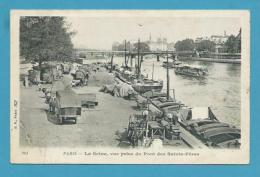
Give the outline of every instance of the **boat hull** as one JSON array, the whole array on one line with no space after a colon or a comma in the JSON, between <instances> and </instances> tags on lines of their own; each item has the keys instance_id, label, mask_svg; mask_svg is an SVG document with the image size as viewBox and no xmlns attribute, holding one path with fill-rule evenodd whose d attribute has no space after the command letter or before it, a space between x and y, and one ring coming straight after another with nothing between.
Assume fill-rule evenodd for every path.
<instances>
[{"instance_id":1,"label":"boat hull","mask_svg":"<svg viewBox=\"0 0 260 177\"><path fill-rule=\"evenodd\" d=\"M155 85L137 85L133 84L132 86L136 92L143 93L150 91L154 91L159 92L162 90L163 86L163 84L158 83L158 86L157 84Z\"/></svg>"},{"instance_id":2,"label":"boat hull","mask_svg":"<svg viewBox=\"0 0 260 177\"><path fill-rule=\"evenodd\" d=\"M150 91L154 91L159 92L162 90L163 86L163 82L161 81L147 81L150 83L148 83L144 81L144 83L135 83L132 81L128 81L127 78L123 77L120 73L116 73L116 77L120 79L122 81L132 86L135 91L142 94L143 93Z\"/></svg>"},{"instance_id":3,"label":"boat hull","mask_svg":"<svg viewBox=\"0 0 260 177\"><path fill-rule=\"evenodd\" d=\"M187 76L196 77L201 77L202 78L208 76L206 74L192 73L188 72L178 71L175 70L175 74Z\"/></svg>"}]
</instances>

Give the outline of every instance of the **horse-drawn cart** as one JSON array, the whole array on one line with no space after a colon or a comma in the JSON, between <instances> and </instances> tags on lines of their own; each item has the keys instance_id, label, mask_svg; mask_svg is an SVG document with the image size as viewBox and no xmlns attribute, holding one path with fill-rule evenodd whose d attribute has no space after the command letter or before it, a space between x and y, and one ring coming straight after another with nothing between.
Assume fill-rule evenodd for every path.
<instances>
[{"instance_id":1,"label":"horse-drawn cart","mask_svg":"<svg viewBox=\"0 0 260 177\"><path fill-rule=\"evenodd\" d=\"M62 124L66 121L73 120L75 124L77 123L77 119L81 116L81 104L80 99L79 99L77 94L70 90L66 90L64 91L57 91L55 100L51 103L49 104L53 106L52 107L51 111L54 113L55 113L56 117L57 118L59 123Z\"/></svg>"}]
</instances>

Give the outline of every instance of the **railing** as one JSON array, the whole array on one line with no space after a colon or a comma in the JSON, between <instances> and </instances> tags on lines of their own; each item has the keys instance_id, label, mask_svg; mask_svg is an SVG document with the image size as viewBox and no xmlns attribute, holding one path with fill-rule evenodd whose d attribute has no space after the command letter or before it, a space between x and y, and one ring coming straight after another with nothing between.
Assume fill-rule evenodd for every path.
<instances>
[{"instance_id":1,"label":"railing","mask_svg":"<svg viewBox=\"0 0 260 177\"><path fill-rule=\"evenodd\" d=\"M200 54L199 57L202 58L206 58L221 59L241 59L241 54L239 53L206 53L204 54Z\"/></svg>"},{"instance_id":2,"label":"railing","mask_svg":"<svg viewBox=\"0 0 260 177\"><path fill-rule=\"evenodd\" d=\"M203 58L222 59L241 59L241 53L214 53L204 52L197 53L194 51L151 51L141 52L140 50L139 54L142 55L147 55L151 54L158 55L158 56L167 54L172 55L176 55L180 57L192 57ZM129 55L133 55L133 56L137 55L138 52L136 51L130 51L132 52L126 51L122 51L104 50L98 50L94 51L85 51L81 53L94 55L101 54L112 54L121 55L123 56L124 54Z\"/></svg>"}]
</instances>

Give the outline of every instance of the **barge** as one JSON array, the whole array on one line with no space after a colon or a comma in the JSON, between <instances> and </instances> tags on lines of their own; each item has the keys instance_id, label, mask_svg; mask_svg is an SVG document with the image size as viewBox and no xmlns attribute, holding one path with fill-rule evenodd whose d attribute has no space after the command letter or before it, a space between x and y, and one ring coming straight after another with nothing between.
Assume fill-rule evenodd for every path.
<instances>
[{"instance_id":1,"label":"barge","mask_svg":"<svg viewBox=\"0 0 260 177\"><path fill-rule=\"evenodd\" d=\"M137 74L133 74L131 71L124 69L122 70L116 70L115 75L118 78L122 81L129 84L133 87L135 91L141 94L152 90L155 91L159 92L162 90L163 86L163 81L161 80L156 81L156 80L149 79L147 78L143 75L138 76Z\"/></svg>"},{"instance_id":2,"label":"barge","mask_svg":"<svg viewBox=\"0 0 260 177\"><path fill-rule=\"evenodd\" d=\"M202 108L204 107L199 107L191 108L179 102L172 98L167 99L166 94L164 93L155 93L151 92L144 95L148 98L151 104L161 111L162 115L161 114L162 119L168 122L172 122L177 125L178 124L206 145L206 146L216 148L240 148L240 143L241 133L240 129L232 125L219 121L214 114L210 107Z\"/></svg>"},{"instance_id":3,"label":"barge","mask_svg":"<svg viewBox=\"0 0 260 177\"><path fill-rule=\"evenodd\" d=\"M168 66L169 69L178 67L179 66L183 63L178 61L169 62L165 61L162 63L162 67L167 68Z\"/></svg>"},{"instance_id":4,"label":"barge","mask_svg":"<svg viewBox=\"0 0 260 177\"><path fill-rule=\"evenodd\" d=\"M207 68L201 66L189 65L180 65L175 68L175 73L178 74L187 76L198 77L205 77L208 75L208 71Z\"/></svg>"}]
</instances>

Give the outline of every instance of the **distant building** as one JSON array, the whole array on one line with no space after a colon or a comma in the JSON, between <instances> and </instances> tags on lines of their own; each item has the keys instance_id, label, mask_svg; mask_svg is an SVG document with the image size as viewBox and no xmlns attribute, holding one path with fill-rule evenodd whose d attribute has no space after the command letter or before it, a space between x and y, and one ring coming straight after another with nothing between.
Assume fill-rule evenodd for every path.
<instances>
[{"instance_id":1,"label":"distant building","mask_svg":"<svg viewBox=\"0 0 260 177\"><path fill-rule=\"evenodd\" d=\"M115 41L112 45L112 50L115 51L124 51L126 46L126 50L129 51L129 50L132 51L133 49L133 44L128 41L127 42L125 47L125 41L120 42L122 43L116 42Z\"/></svg>"},{"instance_id":2,"label":"distant building","mask_svg":"<svg viewBox=\"0 0 260 177\"><path fill-rule=\"evenodd\" d=\"M196 44L197 44L204 40L210 40L210 38L208 37L197 37L194 42Z\"/></svg>"},{"instance_id":3,"label":"distant building","mask_svg":"<svg viewBox=\"0 0 260 177\"><path fill-rule=\"evenodd\" d=\"M118 51L120 44L119 42L114 42L112 45L112 50L114 51Z\"/></svg>"},{"instance_id":4,"label":"distant building","mask_svg":"<svg viewBox=\"0 0 260 177\"><path fill-rule=\"evenodd\" d=\"M195 45L196 45L202 41L205 40L209 40L215 43L216 44L215 48L215 52L218 53L223 53L225 49L224 50L224 46L229 37L230 36L226 34L226 31L224 31L224 35L213 35L209 37L199 37L195 39Z\"/></svg>"},{"instance_id":5,"label":"distant building","mask_svg":"<svg viewBox=\"0 0 260 177\"><path fill-rule=\"evenodd\" d=\"M167 46L167 50L171 51L175 51L175 43L171 42L172 43L168 43Z\"/></svg>"},{"instance_id":6,"label":"distant building","mask_svg":"<svg viewBox=\"0 0 260 177\"><path fill-rule=\"evenodd\" d=\"M229 35L226 34L226 31L224 31L224 35L212 35L210 38L211 41L215 42L215 44L220 45L224 45L227 40L228 40L229 36Z\"/></svg>"},{"instance_id":7,"label":"distant building","mask_svg":"<svg viewBox=\"0 0 260 177\"><path fill-rule=\"evenodd\" d=\"M151 36L150 34L149 40L144 43L147 43L151 51L162 51L171 50L169 49L174 50L174 43L168 43L166 38L157 38L157 40L155 41L153 41Z\"/></svg>"},{"instance_id":8,"label":"distant building","mask_svg":"<svg viewBox=\"0 0 260 177\"><path fill-rule=\"evenodd\" d=\"M145 41L140 41L146 43L149 47L150 51L164 51L168 50L173 51L175 50L174 45L176 44L172 43L174 42L168 43L166 38L157 38L157 40L155 41L153 41L151 36L150 34L149 40ZM112 45L112 50L117 51L124 51L125 49L125 41L120 42L122 43L118 42L114 42ZM130 51L133 51L134 47L134 43L136 43L139 41L131 41L131 44L128 40L126 44L127 52L130 48Z\"/></svg>"},{"instance_id":9,"label":"distant building","mask_svg":"<svg viewBox=\"0 0 260 177\"><path fill-rule=\"evenodd\" d=\"M216 44L215 49L215 53L221 53L225 52L225 44L229 37L230 36L226 34L226 31L224 31L224 35L212 35L210 39L212 41Z\"/></svg>"}]
</instances>

